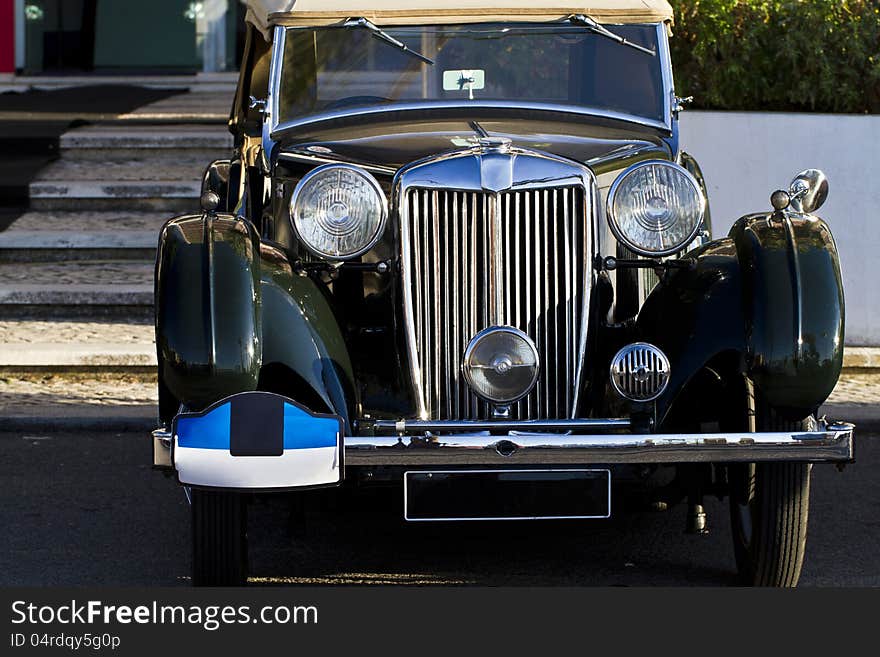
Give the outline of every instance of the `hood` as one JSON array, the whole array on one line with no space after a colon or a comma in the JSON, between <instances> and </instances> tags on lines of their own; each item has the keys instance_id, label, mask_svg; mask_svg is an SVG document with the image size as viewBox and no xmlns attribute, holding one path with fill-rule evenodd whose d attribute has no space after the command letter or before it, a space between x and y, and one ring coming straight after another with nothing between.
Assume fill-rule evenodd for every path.
<instances>
[{"instance_id":1,"label":"hood","mask_svg":"<svg viewBox=\"0 0 880 657\"><path fill-rule=\"evenodd\" d=\"M597 176L646 159L671 159L673 148L670 140L653 131L580 123L540 120L512 119L469 121L460 119L428 120L373 123L339 126L310 126L307 133L281 135L280 151L284 153L382 168L392 172L412 162L443 153L476 146L481 136L509 138L514 147L551 153L588 165Z\"/></svg>"}]
</instances>

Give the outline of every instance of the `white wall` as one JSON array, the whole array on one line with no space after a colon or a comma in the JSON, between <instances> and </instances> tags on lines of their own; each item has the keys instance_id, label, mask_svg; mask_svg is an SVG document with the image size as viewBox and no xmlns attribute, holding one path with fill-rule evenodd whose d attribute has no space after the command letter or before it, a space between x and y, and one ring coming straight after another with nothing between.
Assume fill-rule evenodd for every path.
<instances>
[{"instance_id":1,"label":"white wall","mask_svg":"<svg viewBox=\"0 0 880 657\"><path fill-rule=\"evenodd\" d=\"M776 189L786 189L796 173L807 168L821 168L829 177L830 189L828 202L816 213L828 222L836 239L840 253L846 303L846 344L880 346L880 116L686 111L680 115L682 149L692 154L699 162L706 178L715 235L722 236L740 215L769 209L769 194Z\"/></svg>"}]
</instances>

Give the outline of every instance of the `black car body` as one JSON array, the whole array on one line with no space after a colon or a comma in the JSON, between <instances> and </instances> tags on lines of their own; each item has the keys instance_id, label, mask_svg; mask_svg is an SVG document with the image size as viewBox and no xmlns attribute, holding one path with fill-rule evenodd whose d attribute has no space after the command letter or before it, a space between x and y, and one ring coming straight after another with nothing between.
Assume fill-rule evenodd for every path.
<instances>
[{"instance_id":1,"label":"black car body","mask_svg":"<svg viewBox=\"0 0 880 657\"><path fill-rule=\"evenodd\" d=\"M291 12L264 15L266 2L255 2L230 128L237 144L230 159L211 163L205 174L202 212L171 219L162 230L156 272L156 314L161 426L154 434L154 463L171 469L192 492L196 583L242 582L245 575L244 509L251 492L308 494L311 488L385 481L403 485L408 520L608 517L613 483L645 490L656 507L688 499L690 530L704 530L703 494L730 495L738 564L747 583L794 585L803 556L810 464L853 459L853 426L815 416L837 381L842 366L844 306L836 245L826 223L812 214L827 194L827 180L815 169L800 174L787 192L775 192L772 210L743 216L726 236L713 236L700 166L681 148L668 45L669 5L660 1L575 3L562 15L556 4L511 2L510 10L415 2L371 8L298 2Z\"/></svg>"}]
</instances>

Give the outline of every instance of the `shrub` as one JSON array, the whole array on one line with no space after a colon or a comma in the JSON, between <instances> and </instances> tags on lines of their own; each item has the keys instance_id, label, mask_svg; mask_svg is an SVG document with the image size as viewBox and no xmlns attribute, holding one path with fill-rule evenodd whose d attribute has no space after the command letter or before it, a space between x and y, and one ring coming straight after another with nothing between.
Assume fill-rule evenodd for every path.
<instances>
[{"instance_id":1,"label":"shrub","mask_svg":"<svg viewBox=\"0 0 880 657\"><path fill-rule=\"evenodd\" d=\"M676 14L671 45L678 95L694 97L693 107L704 109L880 113L880 0L671 0Z\"/></svg>"}]
</instances>

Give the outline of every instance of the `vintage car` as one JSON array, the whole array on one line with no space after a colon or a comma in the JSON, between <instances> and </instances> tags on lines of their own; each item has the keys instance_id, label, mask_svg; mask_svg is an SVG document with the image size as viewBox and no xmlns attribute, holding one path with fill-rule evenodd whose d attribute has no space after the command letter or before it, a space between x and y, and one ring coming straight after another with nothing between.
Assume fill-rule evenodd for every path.
<instances>
[{"instance_id":1,"label":"vintage car","mask_svg":"<svg viewBox=\"0 0 880 657\"><path fill-rule=\"evenodd\" d=\"M696 160L681 148L669 48L673 14L666 0L250 0L245 52L229 125L235 152L206 168L200 212L173 218L161 230L156 270L156 322L160 425L153 435L154 464L177 476L192 506L193 581L196 585L241 584L247 580L246 506L256 495L285 495L307 506L321 488L338 487L350 496L370 485L398 486L408 521L601 519L638 503L657 509L687 503L687 531L706 532L705 495L728 497L738 572L746 584L792 586L798 582L804 554L812 463L847 464L854 456L853 425L816 416L842 368L844 304L836 245L826 222L814 215L829 193L825 175L809 168L770 197L770 208L738 218L727 236L713 236L703 177Z\"/></svg>"}]
</instances>

